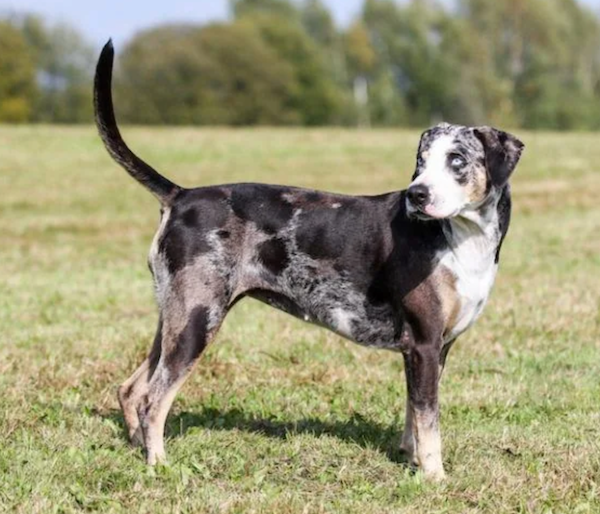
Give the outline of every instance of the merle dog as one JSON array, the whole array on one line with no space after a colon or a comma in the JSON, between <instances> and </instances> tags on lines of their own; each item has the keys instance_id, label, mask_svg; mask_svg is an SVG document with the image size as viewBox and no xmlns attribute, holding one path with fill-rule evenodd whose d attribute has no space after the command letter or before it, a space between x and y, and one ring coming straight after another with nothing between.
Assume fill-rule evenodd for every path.
<instances>
[{"instance_id":1,"label":"merle dog","mask_svg":"<svg viewBox=\"0 0 600 514\"><path fill-rule=\"evenodd\" d=\"M95 82L96 121L102 140L113 158L161 201L161 220L150 250L148 262L153 275L160 314L155 339L148 357L120 388L118 395L131 441L143 444L149 465L164 459L164 423L176 394L234 303L250 296L309 322L321 325L359 344L401 352L405 363L408 403L401 447L428 478L444 478L439 427L438 383L450 345L480 316L496 275L500 249L509 225L511 204L508 180L520 157L524 145L513 136L490 127L466 127L442 123L428 130L421 136L413 181L408 189L375 196L349 196L292 187L247 183L186 189L174 184L136 156L121 138L113 112L111 82L114 51L110 40L103 50L97 66Z\"/></svg>"}]
</instances>

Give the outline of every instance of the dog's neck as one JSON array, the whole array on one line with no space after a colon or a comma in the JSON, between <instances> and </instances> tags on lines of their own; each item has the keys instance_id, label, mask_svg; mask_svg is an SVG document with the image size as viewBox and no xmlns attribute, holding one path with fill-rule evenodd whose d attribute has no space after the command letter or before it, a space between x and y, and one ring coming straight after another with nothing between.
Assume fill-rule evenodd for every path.
<instances>
[{"instance_id":1,"label":"dog's neck","mask_svg":"<svg viewBox=\"0 0 600 514\"><path fill-rule=\"evenodd\" d=\"M473 271L488 267L494 260L501 237L500 223L498 211L498 203L502 193L494 190L479 207L471 210L466 210L456 217L446 220L442 224L443 233L449 246L457 261L469 268L474 268Z\"/></svg>"}]
</instances>

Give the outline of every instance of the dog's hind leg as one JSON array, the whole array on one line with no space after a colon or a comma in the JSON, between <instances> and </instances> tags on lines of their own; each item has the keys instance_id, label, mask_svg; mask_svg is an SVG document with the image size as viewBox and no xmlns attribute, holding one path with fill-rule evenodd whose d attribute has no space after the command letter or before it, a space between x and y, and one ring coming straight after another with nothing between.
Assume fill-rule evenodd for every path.
<instances>
[{"instance_id":1,"label":"dog's hind leg","mask_svg":"<svg viewBox=\"0 0 600 514\"><path fill-rule=\"evenodd\" d=\"M123 414L129 438L132 444L137 445L143 445L143 437L140 425L137 411L139 403L142 397L147 391L149 381L159 360L161 352L162 326L162 320L159 319L158 325L152 348L148 356L130 377L119 387L118 394L118 398Z\"/></svg>"},{"instance_id":2,"label":"dog's hind leg","mask_svg":"<svg viewBox=\"0 0 600 514\"><path fill-rule=\"evenodd\" d=\"M219 328L226 312L226 303L213 299L209 305L198 305L186 311L182 306L187 302L180 302L180 308L163 313L163 322L161 344L161 354L148 386L147 392L142 398L138 406L138 415L143 433L148 465L153 465L165 459L164 442L164 429L167 416L176 395L190 373L194 365Z\"/></svg>"}]
</instances>

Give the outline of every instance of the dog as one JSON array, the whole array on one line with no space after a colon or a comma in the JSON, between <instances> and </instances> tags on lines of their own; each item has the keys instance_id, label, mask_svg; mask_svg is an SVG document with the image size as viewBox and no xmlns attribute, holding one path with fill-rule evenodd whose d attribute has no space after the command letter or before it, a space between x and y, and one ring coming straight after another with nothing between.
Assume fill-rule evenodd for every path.
<instances>
[{"instance_id":1,"label":"dog","mask_svg":"<svg viewBox=\"0 0 600 514\"><path fill-rule=\"evenodd\" d=\"M103 49L97 65L94 88L95 117L100 135L111 157L158 199L161 205L161 219L149 253L148 264L153 276L159 312L158 326L150 354L117 392L130 440L143 446L150 466L164 460L164 424L177 392L216 333L230 308L243 297L255 298L306 321L327 328L361 345L401 352L404 360L407 385L407 410L401 448L428 479L444 479L439 424L438 385L448 351L458 336L470 327L482 312L495 278L501 247L510 222L511 200L508 181L525 147L515 136L491 127L467 127L442 123L424 132L419 143L415 172L408 189L374 196L350 196L293 187L245 183L187 189L174 184L134 154L122 139L114 115L111 88L114 49L110 40Z\"/></svg>"}]
</instances>

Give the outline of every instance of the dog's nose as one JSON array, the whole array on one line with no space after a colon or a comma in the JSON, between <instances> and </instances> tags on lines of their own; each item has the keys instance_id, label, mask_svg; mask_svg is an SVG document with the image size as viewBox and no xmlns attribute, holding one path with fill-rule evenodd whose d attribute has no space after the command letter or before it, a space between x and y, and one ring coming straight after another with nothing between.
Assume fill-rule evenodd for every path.
<instances>
[{"instance_id":1,"label":"dog's nose","mask_svg":"<svg viewBox=\"0 0 600 514\"><path fill-rule=\"evenodd\" d=\"M408 189L407 194L409 200L414 206L419 207L423 207L429 202L430 196L428 187L422 184L418 184L412 186Z\"/></svg>"}]
</instances>

